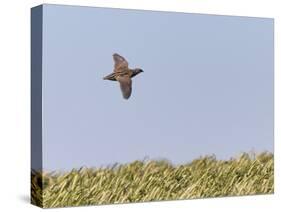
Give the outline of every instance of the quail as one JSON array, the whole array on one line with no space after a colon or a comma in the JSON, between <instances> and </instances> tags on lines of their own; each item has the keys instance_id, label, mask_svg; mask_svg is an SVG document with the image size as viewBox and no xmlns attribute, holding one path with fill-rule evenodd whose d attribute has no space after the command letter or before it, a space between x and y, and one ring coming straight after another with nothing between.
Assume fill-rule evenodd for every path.
<instances>
[{"instance_id":1,"label":"quail","mask_svg":"<svg viewBox=\"0 0 281 212\"><path fill-rule=\"evenodd\" d=\"M132 78L139 74L139 73L143 72L143 70L139 68L131 69L128 67L128 63L125 58L114 52L113 57L115 63L114 68L114 72L108 75L103 78L105 80L117 81L119 82L122 93L124 99L129 99L130 95L131 97L132 89Z\"/></svg>"}]
</instances>

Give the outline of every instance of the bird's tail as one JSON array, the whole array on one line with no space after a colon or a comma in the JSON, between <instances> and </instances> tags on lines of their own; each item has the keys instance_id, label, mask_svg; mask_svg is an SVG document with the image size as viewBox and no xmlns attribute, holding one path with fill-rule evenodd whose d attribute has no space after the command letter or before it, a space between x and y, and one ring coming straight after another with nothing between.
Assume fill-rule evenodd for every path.
<instances>
[{"instance_id":1,"label":"bird's tail","mask_svg":"<svg viewBox=\"0 0 281 212\"><path fill-rule=\"evenodd\" d=\"M105 80L109 80L116 81L115 74L116 73L112 73L102 78Z\"/></svg>"}]
</instances>

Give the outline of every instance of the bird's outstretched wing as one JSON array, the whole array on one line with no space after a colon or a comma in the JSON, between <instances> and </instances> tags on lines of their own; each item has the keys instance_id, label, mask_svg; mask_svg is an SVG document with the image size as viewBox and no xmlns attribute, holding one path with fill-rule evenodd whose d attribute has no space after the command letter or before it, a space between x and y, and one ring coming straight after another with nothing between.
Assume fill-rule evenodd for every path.
<instances>
[{"instance_id":1,"label":"bird's outstretched wing","mask_svg":"<svg viewBox=\"0 0 281 212\"><path fill-rule=\"evenodd\" d=\"M119 80L121 90L124 98L127 99L129 99L130 96L132 91L132 81L130 77L126 75L122 76L117 77L118 82Z\"/></svg>"},{"instance_id":2,"label":"bird's outstretched wing","mask_svg":"<svg viewBox=\"0 0 281 212\"><path fill-rule=\"evenodd\" d=\"M114 70L117 71L123 69L128 69L128 63L125 58L116 53L114 55L113 53L113 58L115 63Z\"/></svg>"}]
</instances>

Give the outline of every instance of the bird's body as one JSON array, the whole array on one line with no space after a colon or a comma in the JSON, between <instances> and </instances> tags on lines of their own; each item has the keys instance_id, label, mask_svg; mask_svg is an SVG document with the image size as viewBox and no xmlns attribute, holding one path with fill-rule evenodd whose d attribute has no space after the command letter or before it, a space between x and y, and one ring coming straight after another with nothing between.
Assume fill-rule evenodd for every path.
<instances>
[{"instance_id":1,"label":"bird's body","mask_svg":"<svg viewBox=\"0 0 281 212\"><path fill-rule=\"evenodd\" d=\"M128 62L121 56L115 53L116 54L113 54L114 63L115 61L114 69L113 73L112 73L108 75L103 78L105 80L117 81L120 83L120 87L124 98L127 99L130 97L132 90L132 82L131 78L144 71L143 70L138 68L134 69L130 69L128 66Z\"/></svg>"}]
</instances>

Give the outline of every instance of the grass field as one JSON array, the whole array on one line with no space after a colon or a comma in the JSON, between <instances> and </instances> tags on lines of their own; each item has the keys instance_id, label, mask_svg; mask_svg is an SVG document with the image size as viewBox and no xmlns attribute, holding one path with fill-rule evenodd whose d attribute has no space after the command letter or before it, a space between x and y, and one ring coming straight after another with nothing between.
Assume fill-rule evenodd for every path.
<instances>
[{"instance_id":1,"label":"grass field","mask_svg":"<svg viewBox=\"0 0 281 212\"><path fill-rule=\"evenodd\" d=\"M251 155L245 153L239 157L225 161L221 160L217 160L214 156L202 157L184 165L174 166L166 161L136 161L132 163L97 169L91 168L82 168L78 170L74 170L64 173L42 173L32 171L31 179L32 183L31 192L31 200L33 204L46 208L52 207L75 206L100 204L138 202L160 200L172 200L211 197L262 194L270 194L274 192L274 171L273 154L269 153L264 153L257 155Z\"/></svg>"}]
</instances>

